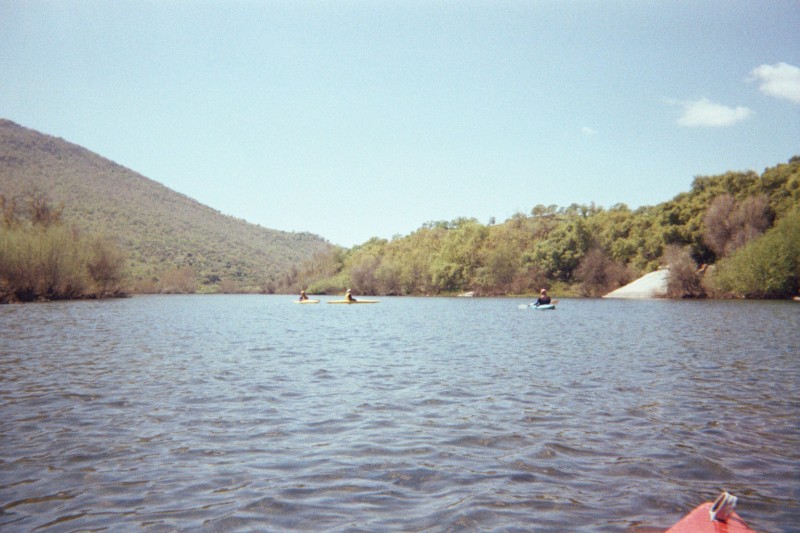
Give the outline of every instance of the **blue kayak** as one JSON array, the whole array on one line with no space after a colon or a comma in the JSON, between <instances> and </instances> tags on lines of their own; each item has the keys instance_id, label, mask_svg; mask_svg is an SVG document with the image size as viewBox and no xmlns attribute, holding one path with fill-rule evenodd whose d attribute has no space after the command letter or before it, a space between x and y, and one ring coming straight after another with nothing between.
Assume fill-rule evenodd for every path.
<instances>
[{"instance_id":1,"label":"blue kayak","mask_svg":"<svg viewBox=\"0 0 800 533\"><path fill-rule=\"evenodd\" d=\"M521 304L517 307L520 309L547 310L555 310L556 306L560 300L556 299L547 304L542 304L537 306L535 303Z\"/></svg>"}]
</instances>

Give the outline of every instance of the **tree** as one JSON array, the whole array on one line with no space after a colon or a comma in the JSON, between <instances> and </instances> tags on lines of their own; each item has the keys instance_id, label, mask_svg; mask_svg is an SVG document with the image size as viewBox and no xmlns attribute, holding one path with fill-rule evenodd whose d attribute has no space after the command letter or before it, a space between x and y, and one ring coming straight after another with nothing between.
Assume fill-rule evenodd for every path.
<instances>
[{"instance_id":1,"label":"tree","mask_svg":"<svg viewBox=\"0 0 800 533\"><path fill-rule=\"evenodd\" d=\"M702 276L687 247L672 244L667 246L664 255L664 260L669 270L669 274L667 282L667 296L672 298L701 297L707 295L702 284Z\"/></svg>"},{"instance_id":2,"label":"tree","mask_svg":"<svg viewBox=\"0 0 800 533\"><path fill-rule=\"evenodd\" d=\"M572 215L568 221L560 225L550 233L547 239L536 244L534 249L533 260L536 267L546 272L549 278L567 282L571 280L575 271L586 252L591 246L593 241L591 232L586 219L579 215Z\"/></svg>"},{"instance_id":3,"label":"tree","mask_svg":"<svg viewBox=\"0 0 800 533\"><path fill-rule=\"evenodd\" d=\"M769 222L767 215L768 201L766 195L759 194L754 196L750 196L741 201L738 205L732 223L735 229L731 238L730 247L731 251L739 248L762 234L767 229Z\"/></svg>"},{"instance_id":4,"label":"tree","mask_svg":"<svg viewBox=\"0 0 800 533\"><path fill-rule=\"evenodd\" d=\"M97 238L90 245L88 258L86 262L86 266L92 281L96 284L100 296L120 292L122 282L125 278L125 267L126 257L118 247L104 239Z\"/></svg>"},{"instance_id":5,"label":"tree","mask_svg":"<svg viewBox=\"0 0 800 533\"><path fill-rule=\"evenodd\" d=\"M787 297L797 293L800 286L800 207L777 221L775 226L762 236L749 242L717 265L717 271L713 278L715 289L722 293L753 298L776 298Z\"/></svg>"},{"instance_id":6,"label":"tree","mask_svg":"<svg viewBox=\"0 0 800 533\"><path fill-rule=\"evenodd\" d=\"M762 194L748 197L737 203L732 194L722 194L713 199L705 215L703 222L705 229L703 235L704 240L718 258L726 257L736 250L763 233L768 226L768 220L767 213L768 201L766 196Z\"/></svg>"},{"instance_id":7,"label":"tree","mask_svg":"<svg viewBox=\"0 0 800 533\"><path fill-rule=\"evenodd\" d=\"M714 198L709 207L704 218L704 240L711 250L720 258L724 256L733 234L732 222L733 214L735 210L735 200L732 194L723 194Z\"/></svg>"},{"instance_id":8,"label":"tree","mask_svg":"<svg viewBox=\"0 0 800 533\"><path fill-rule=\"evenodd\" d=\"M558 206L554 205L545 206L542 204L538 204L531 209L531 215L536 218L545 217L552 217L556 214L558 210Z\"/></svg>"},{"instance_id":9,"label":"tree","mask_svg":"<svg viewBox=\"0 0 800 533\"><path fill-rule=\"evenodd\" d=\"M487 228L479 223L474 219L461 218L454 221L445 233L440 247L431 264L431 272L434 285L441 291L449 292L462 290L471 281L480 265L479 251L488 233Z\"/></svg>"},{"instance_id":10,"label":"tree","mask_svg":"<svg viewBox=\"0 0 800 533\"><path fill-rule=\"evenodd\" d=\"M485 261L485 265L482 269L481 284L492 292L498 294L504 294L511 290L512 285L515 281L520 264L519 253L513 249L511 244L506 242L496 246L488 252Z\"/></svg>"},{"instance_id":11,"label":"tree","mask_svg":"<svg viewBox=\"0 0 800 533\"><path fill-rule=\"evenodd\" d=\"M358 259L350 266L350 277L353 290L359 293L372 295L377 294L379 286L377 275L377 271L380 264L380 260L377 256L369 254L361 254Z\"/></svg>"},{"instance_id":12,"label":"tree","mask_svg":"<svg viewBox=\"0 0 800 533\"><path fill-rule=\"evenodd\" d=\"M39 193L33 193L29 200L29 207L31 211L31 221L34 225L38 225L44 227L48 227L60 223L62 219L63 206L57 207L53 207L45 194Z\"/></svg>"},{"instance_id":13,"label":"tree","mask_svg":"<svg viewBox=\"0 0 800 533\"><path fill-rule=\"evenodd\" d=\"M627 283L631 277L629 269L623 264L612 260L599 247L594 247L585 254L576 270L575 275L580 282L579 292L583 296L594 297L601 296Z\"/></svg>"},{"instance_id":14,"label":"tree","mask_svg":"<svg viewBox=\"0 0 800 533\"><path fill-rule=\"evenodd\" d=\"M8 201L5 196L6 195L0 194L0 220L5 228L10 228L16 224L16 205L13 199Z\"/></svg>"}]
</instances>

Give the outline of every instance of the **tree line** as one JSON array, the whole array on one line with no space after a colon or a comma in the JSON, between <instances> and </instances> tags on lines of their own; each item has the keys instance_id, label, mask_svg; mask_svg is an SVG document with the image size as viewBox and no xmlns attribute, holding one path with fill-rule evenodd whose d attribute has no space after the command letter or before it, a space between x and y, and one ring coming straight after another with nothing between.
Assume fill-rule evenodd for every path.
<instances>
[{"instance_id":1,"label":"tree line","mask_svg":"<svg viewBox=\"0 0 800 533\"><path fill-rule=\"evenodd\" d=\"M536 205L527 213L517 213L502 223L483 224L472 218L428 222L409 235L386 239L374 238L350 249L330 246L277 275L266 276L259 286L214 275L198 276L198 267L191 261L201 252L191 248L183 259L163 260L161 271L147 277L131 274L132 251L106 236L85 232L63 222L63 205L53 206L44 194L33 192L25 200L9 199L0 194L0 302L119 296L130 291L140 293L246 292L289 293L303 289L316 294L335 294L351 288L358 293L372 295L429 295L456 294L469 291L486 296L533 294L545 287L561 295L599 297L647 272L668 265L670 297L727 297L782 298L796 295L800 286L800 156L786 162L761 173L737 172L695 178L689 191L659 205L631 209L622 203L606 208L593 205Z\"/></svg>"},{"instance_id":2,"label":"tree line","mask_svg":"<svg viewBox=\"0 0 800 533\"><path fill-rule=\"evenodd\" d=\"M669 295L675 297L737 297L782 298L797 294L800 264L800 157L794 157L787 163L765 170L760 176L754 172L729 172L718 176L696 176L689 191L659 205L631 209L620 203L607 209L593 204L564 207L537 205L527 213L518 213L501 224L483 224L472 218L428 222L409 235L388 240L375 238L351 249L337 248L314 256L285 279L284 286L294 291L302 288L317 294L337 293L350 288L359 293L373 295L440 295L471 291L478 295L524 295L546 286L564 295L597 297L662 266L670 266Z\"/></svg>"}]
</instances>

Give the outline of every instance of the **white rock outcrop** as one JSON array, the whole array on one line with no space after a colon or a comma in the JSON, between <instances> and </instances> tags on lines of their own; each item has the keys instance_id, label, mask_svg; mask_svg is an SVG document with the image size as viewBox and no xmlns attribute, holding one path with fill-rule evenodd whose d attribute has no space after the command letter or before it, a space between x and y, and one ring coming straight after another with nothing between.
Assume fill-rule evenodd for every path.
<instances>
[{"instance_id":1,"label":"white rock outcrop","mask_svg":"<svg viewBox=\"0 0 800 533\"><path fill-rule=\"evenodd\" d=\"M649 273L638 279L605 295L604 298L621 298L642 299L666 297L669 273L669 269L661 269L654 272Z\"/></svg>"}]
</instances>

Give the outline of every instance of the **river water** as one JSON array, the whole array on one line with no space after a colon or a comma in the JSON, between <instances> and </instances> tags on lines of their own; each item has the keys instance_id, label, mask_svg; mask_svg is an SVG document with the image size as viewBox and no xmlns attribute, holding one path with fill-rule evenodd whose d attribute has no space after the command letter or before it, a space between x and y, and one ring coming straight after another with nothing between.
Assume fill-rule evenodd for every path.
<instances>
[{"instance_id":1,"label":"river water","mask_svg":"<svg viewBox=\"0 0 800 533\"><path fill-rule=\"evenodd\" d=\"M738 513L758 531L797 531L800 526L800 304L784 302L579 300L563 298L556 311L520 310L516 299L383 298L376 306L293 305L289 296L153 296L111 301L0 306L0 529L11 531L461 531L648 531L673 524L688 511L726 489L739 497Z\"/></svg>"}]
</instances>

